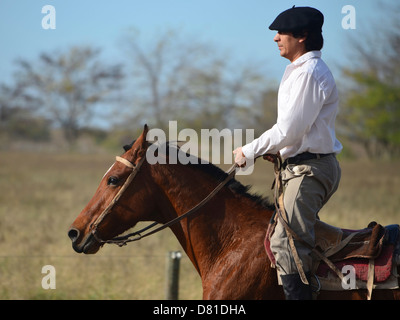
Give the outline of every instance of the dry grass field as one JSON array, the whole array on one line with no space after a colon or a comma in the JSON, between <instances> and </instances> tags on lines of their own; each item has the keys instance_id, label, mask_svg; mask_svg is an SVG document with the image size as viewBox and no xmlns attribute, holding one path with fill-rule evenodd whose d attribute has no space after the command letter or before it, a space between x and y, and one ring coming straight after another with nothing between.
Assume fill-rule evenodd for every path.
<instances>
[{"instance_id":1,"label":"dry grass field","mask_svg":"<svg viewBox=\"0 0 400 320\"><path fill-rule=\"evenodd\" d=\"M94 155L21 153L0 152L0 299L165 299L165 265L167 251L181 250L172 233L168 230L122 248L108 244L95 255L87 256L75 253L67 236L68 227L92 196L103 174L114 160L113 155ZM342 181L338 191L319 215L323 221L342 227L351 228L364 228L372 219L382 224L400 223L400 162L360 162L342 161ZM185 254L181 262L179 299L201 299L201 281ZM252 184L254 192L271 195L270 187L273 177L271 164L259 160L252 175L238 177L245 184ZM43 265L53 265L56 270L56 290L44 290L40 284L44 276L41 272Z\"/></svg>"}]
</instances>

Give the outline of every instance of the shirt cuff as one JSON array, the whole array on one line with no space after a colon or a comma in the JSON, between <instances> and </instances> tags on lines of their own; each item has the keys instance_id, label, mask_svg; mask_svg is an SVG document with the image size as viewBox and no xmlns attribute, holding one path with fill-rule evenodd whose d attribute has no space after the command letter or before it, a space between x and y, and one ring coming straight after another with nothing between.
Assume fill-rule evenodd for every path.
<instances>
[{"instance_id":1,"label":"shirt cuff","mask_svg":"<svg viewBox=\"0 0 400 320\"><path fill-rule=\"evenodd\" d=\"M252 147L251 143L248 144L242 147L242 151L244 155L247 159L253 159L255 158L255 154Z\"/></svg>"}]
</instances>

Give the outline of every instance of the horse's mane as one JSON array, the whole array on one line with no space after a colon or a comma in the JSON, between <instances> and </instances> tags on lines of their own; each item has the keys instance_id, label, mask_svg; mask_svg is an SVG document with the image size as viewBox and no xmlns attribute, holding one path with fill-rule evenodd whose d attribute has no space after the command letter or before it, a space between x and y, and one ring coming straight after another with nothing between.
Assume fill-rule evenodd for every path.
<instances>
[{"instance_id":1,"label":"horse's mane","mask_svg":"<svg viewBox=\"0 0 400 320\"><path fill-rule=\"evenodd\" d=\"M243 196L253 201L257 205L269 210L275 210L274 206L268 198L261 195L250 192L251 185L247 185L245 186L234 178L228 182L227 187L231 189L235 193L239 195ZM221 169L215 165L209 162L205 163L198 158L192 155L186 154L188 156L192 157L197 158L198 161L191 162L187 165L196 170L199 170L204 173L208 175L218 181L221 181L226 178L227 174ZM179 152L183 152L175 143L171 148L167 141L167 157L170 150L176 149L178 153ZM135 141L135 139L132 143L123 147L126 152L131 149Z\"/></svg>"},{"instance_id":2,"label":"horse's mane","mask_svg":"<svg viewBox=\"0 0 400 320\"><path fill-rule=\"evenodd\" d=\"M232 191L239 195L241 195L252 200L256 204L262 206L262 207L270 210L274 210L274 206L269 199L258 194L249 191L252 186L250 185L244 185L238 181L234 177L227 185ZM196 170L200 170L204 173L210 176L219 181L221 181L228 175L224 171L215 165L211 163L201 163L197 164L188 164Z\"/></svg>"}]
</instances>

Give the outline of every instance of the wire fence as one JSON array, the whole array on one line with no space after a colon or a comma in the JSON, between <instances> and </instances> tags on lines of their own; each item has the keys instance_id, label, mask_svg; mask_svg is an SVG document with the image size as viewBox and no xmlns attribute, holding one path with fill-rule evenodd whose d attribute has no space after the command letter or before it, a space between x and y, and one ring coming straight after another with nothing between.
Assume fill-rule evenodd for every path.
<instances>
[{"instance_id":1,"label":"wire fence","mask_svg":"<svg viewBox=\"0 0 400 320\"><path fill-rule=\"evenodd\" d=\"M0 255L0 299L125 299L155 299L159 300L170 299L201 299L201 288L200 279L191 262L186 255L182 255L179 251L170 251L163 254L135 255L99 255L95 256L45 255Z\"/></svg>"}]
</instances>

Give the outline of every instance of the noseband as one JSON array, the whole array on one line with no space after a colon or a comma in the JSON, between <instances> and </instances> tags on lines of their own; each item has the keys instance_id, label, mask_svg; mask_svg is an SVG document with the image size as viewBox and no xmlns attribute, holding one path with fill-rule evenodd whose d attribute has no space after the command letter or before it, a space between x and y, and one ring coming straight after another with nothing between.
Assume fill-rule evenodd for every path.
<instances>
[{"instance_id":1,"label":"noseband","mask_svg":"<svg viewBox=\"0 0 400 320\"><path fill-rule=\"evenodd\" d=\"M137 165L132 164L131 162L121 157L117 156L115 160L122 163L133 170L119 191L110 203L91 226L91 233L97 242L101 244L109 243L116 244L120 246L124 246L129 242L137 241L141 239L171 226L199 210L202 207L224 186L233 178L236 172L237 165L233 164L231 168L226 173L227 175L224 180L219 183L212 192L194 207L182 215L177 217L153 230L143 235L141 233L154 227L161 223L155 222L144 228L138 231L108 240L104 240L99 237L97 231L99 224L104 220L105 216L109 214L114 206L115 206L122 195L129 186L139 171L146 157L144 155Z\"/></svg>"}]
</instances>

